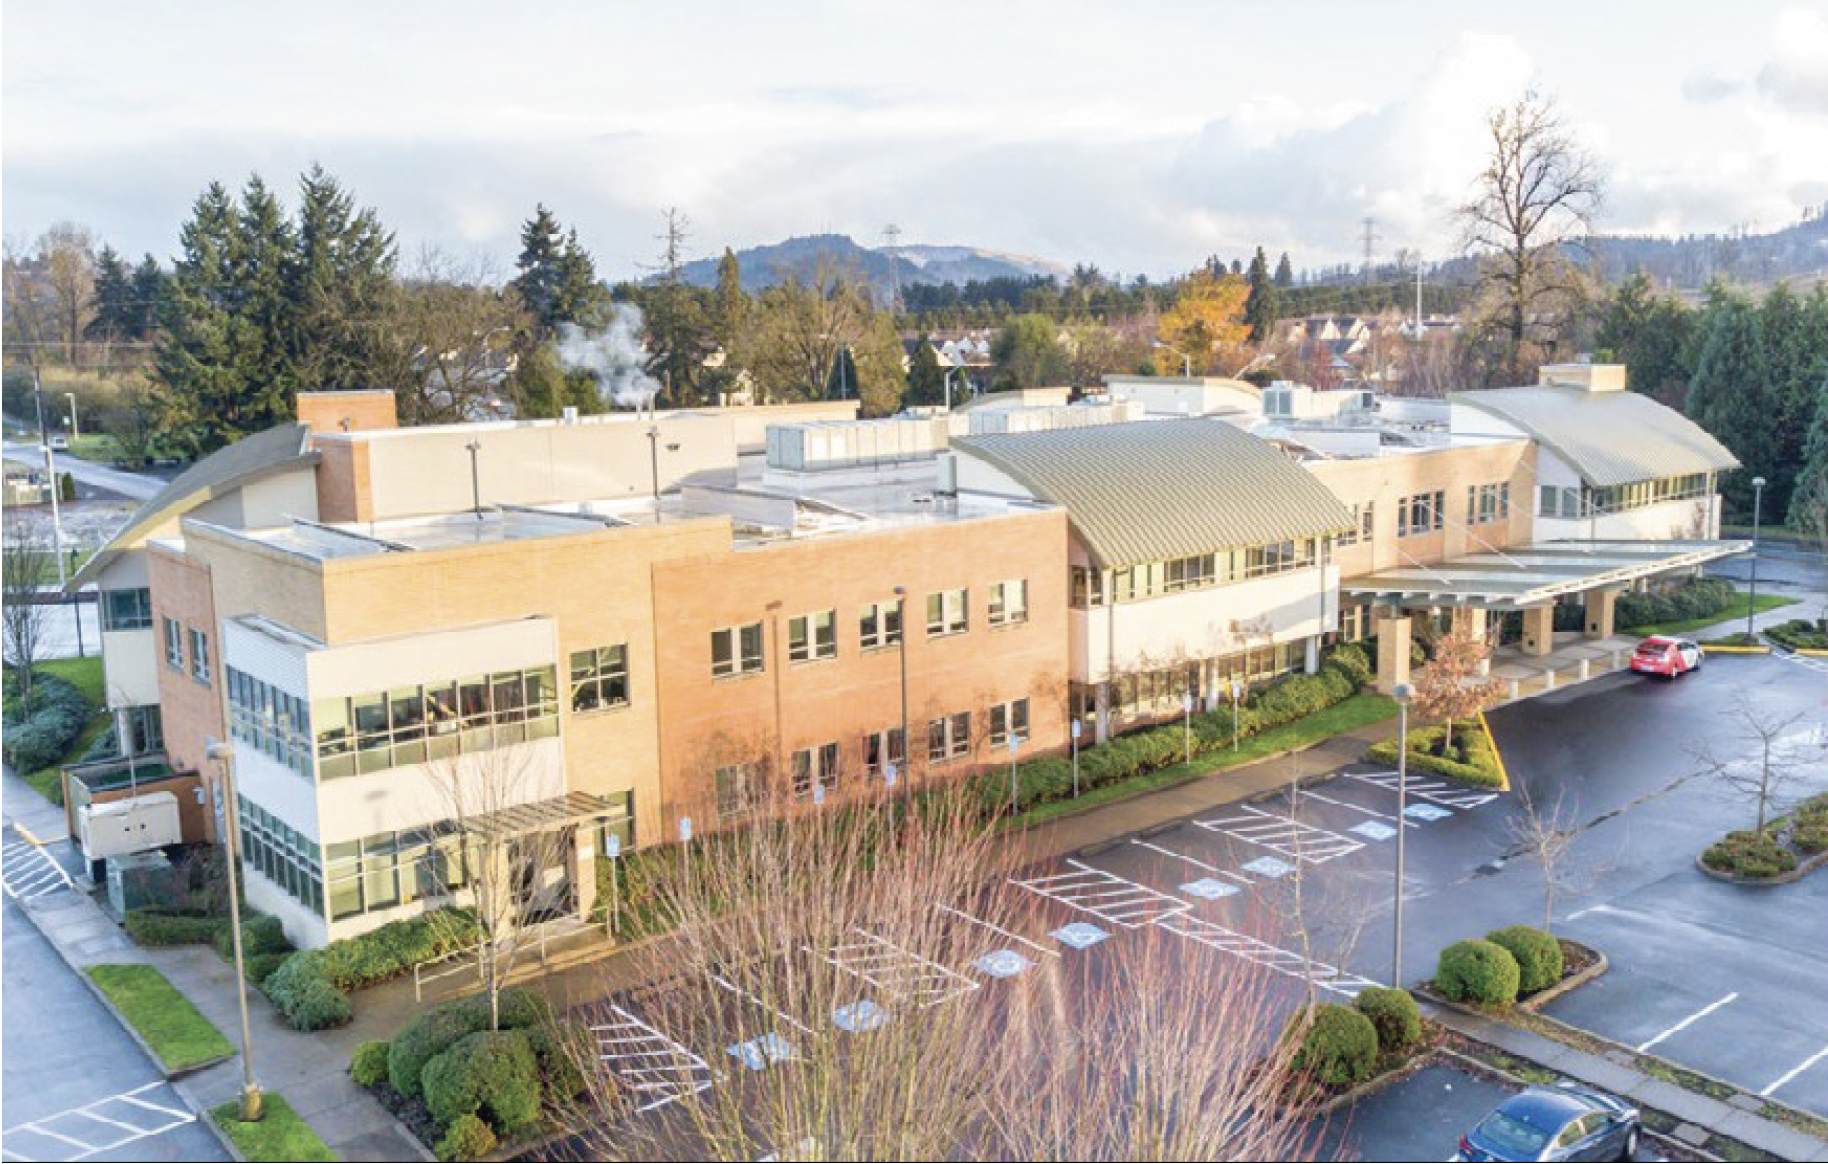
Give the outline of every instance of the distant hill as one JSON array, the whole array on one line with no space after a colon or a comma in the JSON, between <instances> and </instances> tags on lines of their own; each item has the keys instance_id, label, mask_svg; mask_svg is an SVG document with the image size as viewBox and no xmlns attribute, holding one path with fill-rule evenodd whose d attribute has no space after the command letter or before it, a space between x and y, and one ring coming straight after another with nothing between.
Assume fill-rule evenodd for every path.
<instances>
[{"instance_id":1,"label":"distant hill","mask_svg":"<svg viewBox=\"0 0 1828 1164\"><path fill-rule=\"evenodd\" d=\"M1828 203L1791 225L1766 234L1735 233L1691 235L1675 238L1648 236L1598 236L1589 246L1605 282L1616 282L1639 268L1662 284L1697 290L1715 276L1740 283L1767 284L1782 278L1805 282L1828 276Z\"/></svg>"},{"instance_id":2,"label":"distant hill","mask_svg":"<svg viewBox=\"0 0 1828 1164\"><path fill-rule=\"evenodd\" d=\"M1047 260L961 245L909 245L892 248L865 248L846 235L828 234L791 238L781 242L736 251L743 288L750 291L761 290L793 277L811 280L822 264L863 278L884 294L891 286L891 254L901 285L950 283L959 285L1002 277L1065 276L1070 268ZM718 258L714 257L686 263L682 268L683 278L694 285L710 286L716 283Z\"/></svg>"}]
</instances>

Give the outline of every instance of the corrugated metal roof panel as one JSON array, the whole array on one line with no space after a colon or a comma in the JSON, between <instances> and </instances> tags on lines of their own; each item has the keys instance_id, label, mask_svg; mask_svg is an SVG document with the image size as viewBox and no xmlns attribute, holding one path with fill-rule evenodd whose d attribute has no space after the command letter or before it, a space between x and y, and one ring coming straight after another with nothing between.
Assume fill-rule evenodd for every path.
<instances>
[{"instance_id":1,"label":"corrugated metal roof panel","mask_svg":"<svg viewBox=\"0 0 1828 1164\"><path fill-rule=\"evenodd\" d=\"M1567 386L1532 386L1453 393L1450 402L1479 408L1522 429L1567 461L1589 486L1602 487L1735 468L1741 465L1730 451L1710 434L1680 413L1644 395L1627 391L1593 391Z\"/></svg>"},{"instance_id":2,"label":"corrugated metal roof panel","mask_svg":"<svg viewBox=\"0 0 1828 1164\"><path fill-rule=\"evenodd\" d=\"M1063 505L1086 548L1101 565L1120 566L1328 534L1351 527L1350 512L1314 475L1267 443L1224 422L1198 418L1139 422L1030 433L955 437L951 447L960 454L978 457L1046 500Z\"/></svg>"}]
</instances>

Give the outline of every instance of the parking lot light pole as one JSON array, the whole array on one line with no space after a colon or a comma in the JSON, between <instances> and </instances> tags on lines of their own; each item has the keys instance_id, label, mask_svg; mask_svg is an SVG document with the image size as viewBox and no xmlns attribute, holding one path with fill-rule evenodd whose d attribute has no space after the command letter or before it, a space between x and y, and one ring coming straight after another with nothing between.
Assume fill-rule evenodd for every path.
<instances>
[{"instance_id":1,"label":"parking lot light pole","mask_svg":"<svg viewBox=\"0 0 1828 1164\"><path fill-rule=\"evenodd\" d=\"M227 868L232 942L242 1038L242 1056L244 1068L244 1085L239 1108L239 1117L242 1122L258 1122L263 1116L262 1092L254 1077L239 897L239 864L241 857L239 839L239 816L234 777L234 749L231 743L211 740L206 745L206 758L215 760L222 766L219 793L227 852Z\"/></svg>"},{"instance_id":2,"label":"parking lot light pole","mask_svg":"<svg viewBox=\"0 0 1828 1164\"><path fill-rule=\"evenodd\" d=\"M899 651L900 685L900 723L903 764L912 772L910 744L908 738L907 638L906 601L906 587L899 586L894 587L897 603L897 640Z\"/></svg>"},{"instance_id":3,"label":"parking lot light pole","mask_svg":"<svg viewBox=\"0 0 1828 1164\"><path fill-rule=\"evenodd\" d=\"M1194 699L1190 689L1183 694L1184 727L1184 762L1191 764L1191 715Z\"/></svg>"},{"instance_id":4,"label":"parking lot light pole","mask_svg":"<svg viewBox=\"0 0 1828 1164\"><path fill-rule=\"evenodd\" d=\"M1401 989L1402 983L1403 894L1405 873L1406 791L1408 715L1411 692L1407 684L1397 684L1392 693L1399 707L1398 768L1398 798L1394 908L1394 941L1391 986Z\"/></svg>"},{"instance_id":5,"label":"parking lot light pole","mask_svg":"<svg viewBox=\"0 0 1828 1164\"><path fill-rule=\"evenodd\" d=\"M1755 492L1754 511L1754 527L1746 633L1749 639L1753 632L1753 620L1756 609L1759 551L1759 542L1762 490L1767 481L1761 475L1751 479Z\"/></svg>"},{"instance_id":6,"label":"parking lot light pole","mask_svg":"<svg viewBox=\"0 0 1828 1164\"><path fill-rule=\"evenodd\" d=\"M1071 720L1070 733L1073 796L1076 800L1080 793L1079 762L1079 737L1082 727L1081 720L1075 717Z\"/></svg>"}]
</instances>

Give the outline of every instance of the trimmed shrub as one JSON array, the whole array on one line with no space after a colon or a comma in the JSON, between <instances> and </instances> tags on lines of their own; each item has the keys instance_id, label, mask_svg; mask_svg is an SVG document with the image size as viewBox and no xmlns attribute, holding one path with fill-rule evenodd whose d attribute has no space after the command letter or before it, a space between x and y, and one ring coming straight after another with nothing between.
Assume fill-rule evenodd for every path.
<instances>
[{"instance_id":1,"label":"trimmed shrub","mask_svg":"<svg viewBox=\"0 0 1828 1164\"><path fill-rule=\"evenodd\" d=\"M352 1018L352 1009L347 996L337 989L323 970L323 950L308 950L292 954L267 976L261 988L295 1029L309 1031L340 1025Z\"/></svg>"},{"instance_id":2,"label":"trimmed shrub","mask_svg":"<svg viewBox=\"0 0 1828 1164\"><path fill-rule=\"evenodd\" d=\"M1412 771L1422 771L1445 776L1479 787L1498 788L1504 784L1496 752L1487 733L1475 721L1461 720L1454 725L1455 746L1465 749L1467 763L1431 754L1430 749L1442 738L1443 728L1438 725L1410 731L1408 765ZM1368 759L1394 766L1398 761L1396 740L1378 741L1367 749Z\"/></svg>"},{"instance_id":3,"label":"trimmed shrub","mask_svg":"<svg viewBox=\"0 0 1828 1164\"><path fill-rule=\"evenodd\" d=\"M1551 934L1528 926L1514 925L1487 933L1486 940L1507 950L1516 961L1519 969L1518 993L1530 994L1553 986L1560 982L1563 969L1563 956L1559 942Z\"/></svg>"},{"instance_id":4,"label":"trimmed shrub","mask_svg":"<svg viewBox=\"0 0 1828 1164\"><path fill-rule=\"evenodd\" d=\"M561 1020L557 1022L529 1028L525 1031L535 1056L545 1088L545 1095L549 1100L564 1101L575 1099L585 1091L587 1082L580 1064L588 1053L590 1040L588 1028L578 1020Z\"/></svg>"},{"instance_id":5,"label":"trimmed shrub","mask_svg":"<svg viewBox=\"0 0 1828 1164\"><path fill-rule=\"evenodd\" d=\"M388 1081L389 1045L385 1040L368 1040L359 1045L351 1061L350 1072L353 1079L359 1086L372 1087Z\"/></svg>"},{"instance_id":6,"label":"trimmed shrub","mask_svg":"<svg viewBox=\"0 0 1828 1164\"><path fill-rule=\"evenodd\" d=\"M477 1032L466 1036L428 1062L423 1072L423 1095L428 1110L439 1123L449 1127L464 1115L479 1115L499 1134L510 1134L535 1122L540 1114L541 1085L538 1066L526 1033L519 1031Z\"/></svg>"},{"instance_id":7,"label":"trimmed shrub","mask_svg":"<svg viewBox=\"0 0 1828 1164\"><path fill-rule=\"evenodd\" d=\"M1795 855L1776 841L1769 831L1762 833L1752 830L1738 830L1727 834L1725 838L1703 851L1702 860L1708 868L1750 878L1766 878L1793 871L1797 865Z\"/></svg>"},{"instance_id":8,"label":"trimmed shrub","mask_svg":"<svg viewBox=\"0 0 1828 1164\"><path fill-rule=\"evenodd\" d=\"M154 947L214 943L220 933L226 930L224 919L200 915L167 913L150 909L136 909L128 911L125 922L125 930L135 942L143 946Z\"/></svg>"},{"instance_id":9,"label":"trimmed shrub","mask_svg":"<svg viewBox=\"0 0 1828 1164\"><path fill-rule=\"evenodd\" d=\"M289 953L293 948L284 931L279 918L255 912L243 911L242 940L244 958L280 953ZM232 927L223 922L214 937L213 943L219 955L226 960L233 959Z\"/></svg>"},{"instance_id":10,"label":"trimmed shrub","mask_svg":"<svg viewBox=\"0 0 1828 1164\"><path fill-rule=\"evenodd\" d=\"M498 997L499 1027L504 1030L533 1028L549 1022L552 1017L550 1006L541 996L523 988L508 988L500 991ZM485 992L447 1005L463 1010L467 1019L473 1023L472 1030L483 1030L489 1027L490 1010L488 998Z\"/></svg>"},{"instance_id":11,"label":"trimmed shrub","mask_svg":"<svg viewBox=\"0 0 1828 1164\"><path fill-rule=\"evenodd\" d=\"M1448 998L1456 1001L1506 1005L1516 1000L1520 975L1517 961L1507 949L1490 941L1468 940L1449 945L1440 955L1434 980L1437 988Z\"/></svg>"},{"instance_id":12,"label":"trimmed shrub","mask_svg":"<svg viewBox=\"0 0 1828 1164\"><path fill-rule=\"evenodd\" d=\"M284 952L275 952L256 955L244 958L244 973L247 981L258 989L263 988L266 981L276 970L288 960L291 954Z\"/></svg>"},{"instance_id":13,"label":"trimmed shrub","mask_svg":"<svg viewBox=\"0 0 1828 1164\"><path fill-rule=\"evenodd\" d=\"M499 1141L489 1126L472 1113L458 1118L436 1145L437 1158L442 1161L457 1161L478 1160L493 1152Z\"/></svg>"},{"instance_id":14,"label":"trimmed shrub","mask_svg":"<svg viewBox=\"0 0 1828 1164\"><path fill-rule=\"evenodd\" d=\"M487 1024L486 1008L479 1012L466 1000L429 1009L409 1022L399 1030L390 1044L388 1064L388 1079L394 1090L404 1097L417 1099L422 1093L424 1070L430 1061L470 1035L483 1030Z\"/></svg>"},{"instance_id":15,"label":"trimmed shrub","mask_svg":"<svg viewBox=\"0 0 1828 1164\"><path fill-rule=\"evenodd\" d=\"M1798 849L1811 856L1828 850L1828 819L1817 817L1799 818L1793 830L1791 839Z\"/></svg>"},{"instance_id":16,"label":"trimmed shrub","mask_svg":"<svg viewBox=\"0 0 1828 1164\"><path fill-rule=\"evenodd\" d=\"M1302 1008L1292 1015L1282 1034L1285 1040L1300 1039L1300 1044L1291 1065L1323 1083L1335 1086L1351 1086L1368 1078L1374 1069L1378 1051L1378 1033L1370 1018L1349 1006L1338 1004L1321 1004Z\"/></svg>"},{"instance_id":17,"label":"trimmed shrub","mask_svg":"<svg viewBox=\"0 0 1828 1164\"><path fill-rule=\"evenodd\" d=\"M263 989L297 1030L314 1030L348 1021L353 1009L345 993L402 975L417 963L437 958L474 944L480 934L472 913L447 907L422 916L394 921L366 934L333 942L321 949L296 953L269 976ZM322 1019L339 1011L342 1017L326 1024ZM331 994L342 1000L339 1008L328 1003ZM318 1022L316 1026L302 1024L307 1021Z\"/></svg>"},{"instance_id":18,"label":"trimmed shrub","mask_svg":"<svg viewBox=\"0 0 1828 1164\"><path fill-rule=\"evenodd\" d=\"M18 772L32 772L57 763L81 734L91 714L92 707L79 688L58 676L35 672L32 680L31 709L27 715L16 715L9 706L2 737L4 750Z\"/></svg>"},{"instance_id":19,"label":"trimmed shrub","mask_svg":"<svg viewBox=\"0 0 1828 1164\"><path fill-rule=\"evenodd\" d=\"M1400 988L1370 987L1361 991L1353 1001L1353 1006L1370 1020L1377 1034L1377 1043L1383 1054L1390 1055L1403 1053L1420 1038L1422 1028L1419 1008L1408 991Z\"/></svg>"}]
</instances>

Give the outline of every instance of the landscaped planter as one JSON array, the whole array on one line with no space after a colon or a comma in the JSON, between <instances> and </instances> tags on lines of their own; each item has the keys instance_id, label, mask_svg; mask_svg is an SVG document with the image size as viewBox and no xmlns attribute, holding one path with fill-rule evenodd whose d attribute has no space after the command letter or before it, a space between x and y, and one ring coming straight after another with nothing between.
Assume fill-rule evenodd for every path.
<instances>
[{"instance_id":1,"label":"landscaped planter","mask_svg":"<svg viewBox=\"0 0 1828 1164\"><path fill-rule=\"evenodd\" d=\"M1730 833L1695 859L1698 868L1712 878L1734 884L1751 885L1780 885L1794 881L1828 862L1828 848L1819 848L1824 830L1828 830L1828 794L1820 794L1805 801L1792 812L1766 824L1764 841L1757 839L1754 830L1741 830ZM1751 846L1764 844L1764 856L1791 860L1793 867L1765 873L1745 873L1736 868L1717 868L1706 861L1707 854L1719 850L1729 856L1736 845L1741 851L1741 861L1751 857ZM1798 832L1804 833L1809 843L1799 843Z\"/></svg>"},{"instance_id":2,"label":"landscaped planter","mask_svg":"<svg viewBox=\"0 0 1828 1164\"><path fill-rule=\"evenodd\" d=\"M1563 976L1558 983L1519 999L1516 1005L1519 1009L1531 1012L1537 1011L1550 1002L1599 977L1609 969L1609 962L1603 952L1566 938L1557 937L1563 956Z\"/></svg>"}]
</instances>

